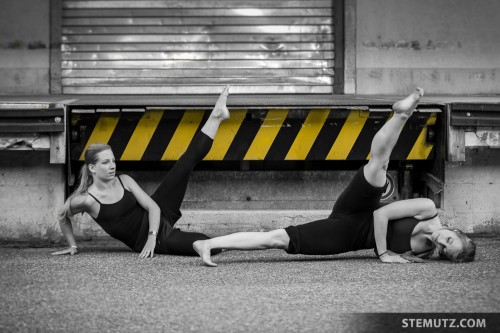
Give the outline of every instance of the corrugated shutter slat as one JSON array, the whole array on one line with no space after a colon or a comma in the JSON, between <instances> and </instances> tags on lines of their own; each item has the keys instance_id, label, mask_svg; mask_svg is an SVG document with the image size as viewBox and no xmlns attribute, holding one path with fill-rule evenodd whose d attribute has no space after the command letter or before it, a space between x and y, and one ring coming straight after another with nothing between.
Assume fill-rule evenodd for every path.
<instances>
[{"instance_id":1,"label":"corrugated shutter slat","mask_svg":"<svg viewBox=\"0 0 500 333\"><path fill-rule=\"evenodd\" d=\"M299 0L281 1L247 0L198 0L184 1L172 0L154 1L110 0L106 1L94 0L79 1L63 0L62 59L62 84L64 93L87 94L217 94L223 86L230 83L233 87L231 92L244 94L281 93L333 93L334 48L332 12L332 0Z\"/></svg>"}]
</instances>

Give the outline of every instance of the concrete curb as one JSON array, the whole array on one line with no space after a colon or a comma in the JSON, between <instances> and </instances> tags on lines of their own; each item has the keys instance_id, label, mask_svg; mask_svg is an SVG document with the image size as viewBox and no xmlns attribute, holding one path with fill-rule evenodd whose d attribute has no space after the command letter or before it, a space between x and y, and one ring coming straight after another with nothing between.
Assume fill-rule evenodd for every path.
<instances>
[{"instance_id":1,"label":"concrete curb","mask_svg":"<svg viewBox=\"0 0 500 333\"><path fill-rule=\"evenodd\" d=\"M249 211L235 210L224 210L220 211L208 210L187 210L182 212L183 216L176 225L179 228L186 231L192 231L201 232L213 237L214 236L243 231L266 231L283 228L292 225L297 225L321 219L325 219L331 214L331 210L253 210Z\"/></svg>"}]
</instances>

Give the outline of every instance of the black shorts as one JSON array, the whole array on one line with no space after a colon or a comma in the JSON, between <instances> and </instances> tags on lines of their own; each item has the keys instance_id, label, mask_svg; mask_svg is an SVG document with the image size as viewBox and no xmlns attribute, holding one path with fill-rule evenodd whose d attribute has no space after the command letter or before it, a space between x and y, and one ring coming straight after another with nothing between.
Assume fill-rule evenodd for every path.
<instances>
[{"instance_id":1,"label":"black shorts","mask_svg":"<svg viewBox=\"0 0 500 333\"><path fill-rule=\"evenodd\" d=\"M198 256L191 245L196 241L210 238L203 234L195 232L185 232L174 227L176 223L182 215L180 209L187 187L190 175L195 166L207 155L212 146L213 140L204 133L200 131L195 136L186 151L168 172L151 198L157 203L161 210L160 224L158 229L157 244L155 248L155 253L179 255L185 255ZM141 225L141 232L133 249L138 252L141 252L147 240L149 228L149 218L146 212Z\"/></svg>"},{"instance_id":2,"label":"black shorts","mask_svg":"<svg viewBox=\"0 0 500 333\"><path fill-rule=\"evenodd\" d=\"M374 187L365 179L363 171L364 167L361 167L356 173L350 183L338 198L329 217L325 219L312 222L301 225L288 227L285 229L290 238L288 253L295 254L324 255L342 253L366 248L369 243L369 235L373 233L373 212L380 207L380 199L387 185L383 187Z\"/></svg>"}]
</instances>

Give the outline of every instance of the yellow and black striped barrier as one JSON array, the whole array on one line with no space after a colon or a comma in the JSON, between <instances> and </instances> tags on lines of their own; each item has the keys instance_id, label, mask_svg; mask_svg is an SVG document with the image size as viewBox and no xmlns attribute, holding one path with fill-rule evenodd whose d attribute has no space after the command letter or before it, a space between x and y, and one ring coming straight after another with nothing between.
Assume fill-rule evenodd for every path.
<instances>
[{"instance_id":1,"label":"yellow and black striped barrier","mask_svg":"<svg viewBox=\"0 0 500 333\"><path fill-rule=\"evenodd\" d=\"M274 109L262 110L240 109L231 111L231 119L222 123L211 150L204 160L219 161L263 160L366 160L369 156L370 145L373 137L390 116L391 112L371 112L363 110L315 109ZM110 144L118 161L148 161L177 160L185 150L208 116L209 110L149 110L142 113L109 112L85 114L72 114L71 160L83 160L83 152L88 145L98 142ZM433 158L434 143L427 141L429 126L435 125L437 117L436 112L415 112L405 126L391 157L394 160L425 160Z\"/></svg>"}]
</instances>

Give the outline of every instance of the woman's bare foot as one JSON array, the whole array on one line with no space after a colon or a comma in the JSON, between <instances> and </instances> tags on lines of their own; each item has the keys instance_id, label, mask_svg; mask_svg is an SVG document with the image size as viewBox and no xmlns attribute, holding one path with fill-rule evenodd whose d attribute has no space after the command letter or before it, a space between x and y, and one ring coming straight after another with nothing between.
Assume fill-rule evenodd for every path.
<instances>
[{"instance_id":1,"label":"woman's bare foot","mask_svg":"<svg viewBox=\"0 0 500 333\"><path fill-rule=\"evenodd\" d=\"M215 267L218 265L211 261L210 254L211 256L211 250L209 246L208 245L207 241L201 240L193 242L193 249L198 253L202 260L205 265L213 267Z\"/></svg>"},{"instance_id":2,"label":"woman's bare foot","mask_svg":"<svg viewBox=\"0 0 500 333\"><path fill-rule=\"evenodd\" d=\"M404 114L409 116L412 114L420 99L423 95L424 94L424 90L420 88L416 88L414 92L412 92L409 96L402 100L395 102L392 107L393 111L397 114Z\"/></svg>"},{"instance_id":3,"label":"woman's bare foot","mask_svg":"<svg viewBox=\"0 0 500 333\"><path fill-rule=\"evenodd\" d=\"M230 114L228 109L226 105L227 99L229 92L230 87L231 86L227 85L219 97L210 116L222 121L230 118Z\"/></svg>"}]
</instances>

